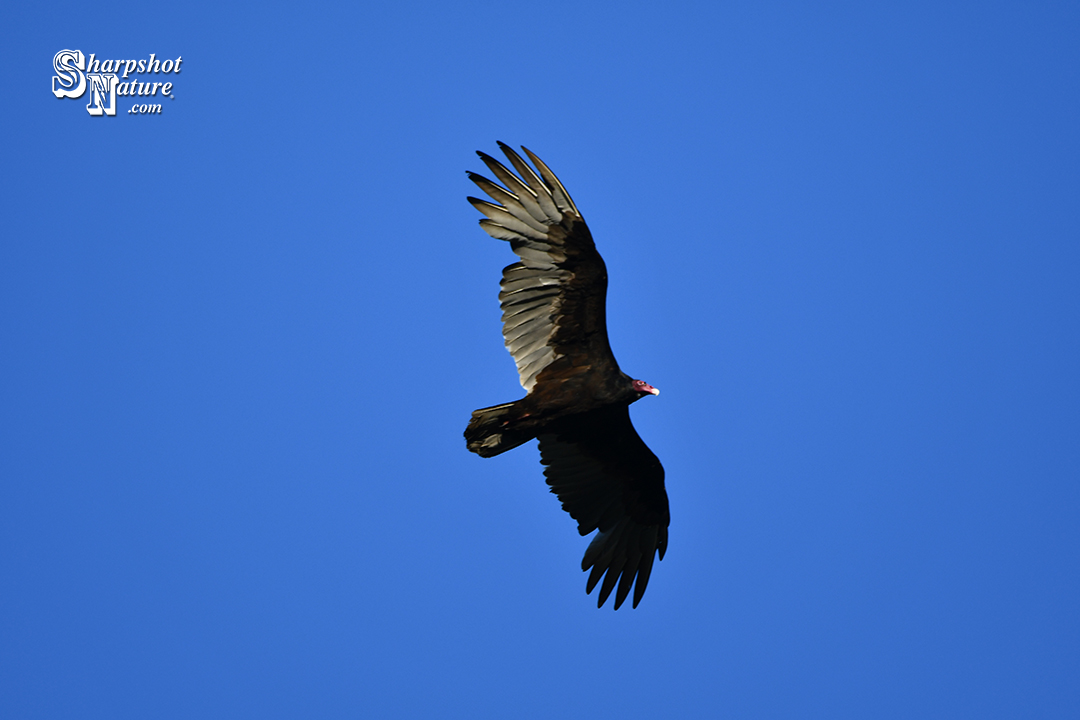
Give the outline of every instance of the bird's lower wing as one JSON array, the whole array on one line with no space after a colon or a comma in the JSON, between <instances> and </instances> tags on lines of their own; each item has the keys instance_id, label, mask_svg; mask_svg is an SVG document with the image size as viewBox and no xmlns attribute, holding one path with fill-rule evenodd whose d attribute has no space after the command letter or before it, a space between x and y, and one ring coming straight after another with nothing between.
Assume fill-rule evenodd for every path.
<instances>
[{"instance_id":1,"label":"bird's lower wing","mask_svg":"<svg viewBox=\"0 0 1080 720\"><path fill-rule=\"evenodd\" d=\"M549 433L539 435L539 447L547 481L567 512L578 522L578 530L583 536L598 529L583 558L582 569L591 571L587 585L588 594L603 577L598 603L600 607L617 586L615 605L617 610L634 585L633 607L637 606L647 586L655 557L662 559L666 550L670 516L662 466L632 427L627 406L621 406L583 414L562 422Z\"/></svg>"}]
</instances>

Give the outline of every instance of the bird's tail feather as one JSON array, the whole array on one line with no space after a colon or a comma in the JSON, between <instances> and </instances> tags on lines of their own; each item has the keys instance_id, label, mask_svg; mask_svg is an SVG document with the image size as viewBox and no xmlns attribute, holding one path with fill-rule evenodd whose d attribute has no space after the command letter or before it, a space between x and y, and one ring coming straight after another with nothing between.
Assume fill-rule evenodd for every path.
<instances>
[{"instance_id":1,"label":"bird's tail feather","mask_svg":"<svg viewBox=\"0 0 1080 720\"><path fill-rule=\"evenodd\" d=\"M492 457L514 448L535 437L535 433L515 427L515 421L519 419L520 411L517 402L513 402L476 410L472 413L472 417L464 433L468 449L483 457Z\"/></svg>"}]
</instances>

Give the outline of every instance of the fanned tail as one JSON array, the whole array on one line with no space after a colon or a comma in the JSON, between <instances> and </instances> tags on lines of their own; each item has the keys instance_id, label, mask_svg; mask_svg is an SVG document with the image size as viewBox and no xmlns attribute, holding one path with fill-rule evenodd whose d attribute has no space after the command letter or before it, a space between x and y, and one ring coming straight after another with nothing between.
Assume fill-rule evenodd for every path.
<instances>
[{"instance_id":1,"label":"fanned tail","mask_svg":"<svg viewBox=\"0 0 1080 720\"><path fill-rule=\"evenodd\" d=\"M483 457L492 457L512 449L535 437L535 433L514 427L514 421L518 419L519 411L517 402L513 402L476 410L472 413L472 417L464 433L469 450Z\"/></svg>"}]
</instances>

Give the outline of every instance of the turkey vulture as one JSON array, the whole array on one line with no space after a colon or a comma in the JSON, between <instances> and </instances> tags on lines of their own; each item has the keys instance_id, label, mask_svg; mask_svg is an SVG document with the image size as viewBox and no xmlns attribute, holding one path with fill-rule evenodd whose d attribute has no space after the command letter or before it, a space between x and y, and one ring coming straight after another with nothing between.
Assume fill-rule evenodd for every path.
<instances>
[{"instance_id":1,"label":"turkey vulture","mask_svg":"<svg viewBox=\"0 0 1080 720\"><path fill-rule=\"evenodd\" d=\"M669 509L661 463L636 433L629 416L629 404L660 391L643 381L631 378L620 370L608 342L605 312L607 271L583 218L560 181L538 157L523 147L535 170L509 146L498 144L519 175L483 152L477 154L503 186L471 172L467 176L496 202L468 197L468 201L486 216L479 224L492 237L507 241L520 260L503 269L500 295L505 343L514 359L526 396L521 400L474 411L464 434L470 451L491 458L537 437L546 480L584 536L598 530L585 552L581 569L591 570L586 589L589 594L603 576L598 608L618 585L614 607L618 610L636 579L632 606L636 608L647 586L656 553L663 559L668 539Z\"/></svg>"}]
</instances>

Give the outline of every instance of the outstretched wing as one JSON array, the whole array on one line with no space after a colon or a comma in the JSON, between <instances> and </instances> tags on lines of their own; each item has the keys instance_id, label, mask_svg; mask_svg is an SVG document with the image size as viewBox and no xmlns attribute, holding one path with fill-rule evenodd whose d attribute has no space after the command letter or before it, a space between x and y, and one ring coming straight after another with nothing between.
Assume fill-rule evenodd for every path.
<instances>
[{"instance_id":1,"label":"outstretched wing","mask_svg":"<svg viewBox=\"0 0 1080 720\"><path fill-rule=\"evenodd\" d=\"M602 606L617 584L615 610L621 606L636 578L632 607L637 606L646 588L656 553L662 559L666 550L670 517L662 465L639 436L631 423L628 406L616 406L581 414L557 423L552 433L539 435L539 446L548 484L561 501L563 507L577 522L581 536L598 529L583 558L582 570L592 569L586 586L589 594L603 576L598 606Z\"/></svg>"},{"instance_id":2,"label":"outstretched wing","mask_svg":"<svg viewBox=\"0 0 1080 720\"><path fill-rule=\"evenodd\" d=\"M531 392L541 371L560 357L573 356L577 367L586 364L603 371L617 368L607 340L605 308L607 281L606 269L585 222L564 187L544 163L526 148L522 148L535 166L535 170L507 145L498 143L518 175L487 154L477 153L503 186L474 173L468 175L495 203L469 196L468 200L487 217L479 223L490 236L508 241L521 260L504 269L499 298L503 312L503 333L506 345L516 363L522 387Z\"/></svg>"}]
</instances>

